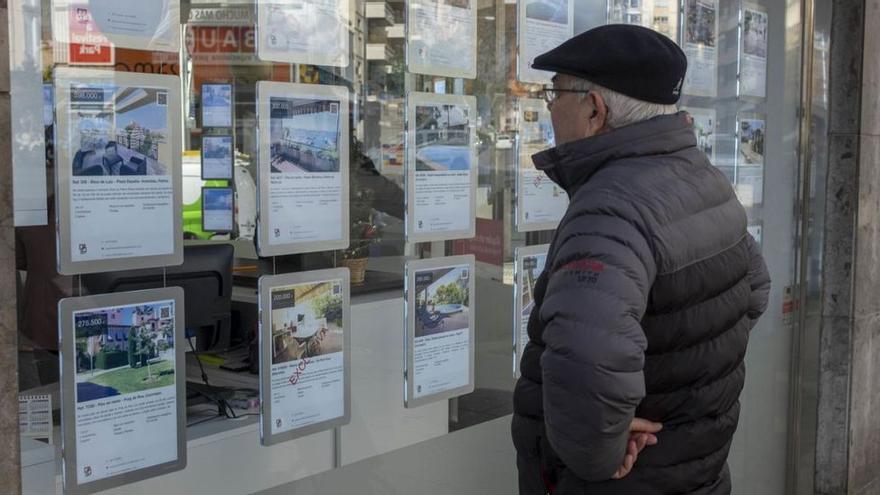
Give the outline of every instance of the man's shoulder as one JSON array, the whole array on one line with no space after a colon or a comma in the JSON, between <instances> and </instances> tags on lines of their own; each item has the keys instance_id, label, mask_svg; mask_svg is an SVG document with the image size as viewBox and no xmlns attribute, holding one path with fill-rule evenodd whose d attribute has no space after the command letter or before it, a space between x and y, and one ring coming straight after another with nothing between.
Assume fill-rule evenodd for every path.
<instances>
[{"instance_id":1,"label":"man's shoulder","mask_svg":"<svg viewBox=\"0 0 880 495\"><path fill-rule=\"evenodd\" d=\"M568 208L557 230L559 239L563 239L566 244L577 245L591 241L587 233L620 240L630 243L636 241L636 237L647 239L652 238L654 227L650 216L646 214L646 208L637 192L614 179L614 175L603 172L601 176L595 176L577 190L570 200Z\"/></svg>"},{"instance_id":2,"label":"man's shoulder","mask_svg":"<svg viewBox=\"0 0 880 495\"><path fill-rule=\"evenodd\" d=\"M569 209L560 227L564 231L580 230L584 224L575 220L593 215L621 219L636 228L644 236L649 239L656 237L671 225L689 217L699 216L721 204L728 203L728 208L741 207L734 200L735 194L729 180L705 158L675 155L675 156L636 157L616 160L599 169L571 198Z\"/></svg>"},{"instance_id":3,"label":"man's shoulder","mask_svg":"<svg viewBox=\"0 0 880 495\"><path fill-rule=\"evenodd\" d=\"M637 157L612 161L599 169L575 193L570 199L570 212L579 215L594 213L606 216L613 216L633 220L641 220L640 205L653 202L654 198L663 195L661 184L668 181L669 173L660 167L655 166L646 158Z\"/></svg>"},{"instance_id":4,"label":"man's shoulder","mask_svg":"<svg viewBox=\"0 0 880 495\"><path fill-rule=\"evenodd\" d=\"M696 152L667 155L631 157L612 161L599 169L572 198L572 203L601 207L603 202L629 203L649 210L663 217L663 213L675 215L676 210L700 209L710 203L726 201L735 196L732 185L726 176L709 162L704 154ZM677 201L669 201L674 197Z\"/></svg>"}]
</instances>

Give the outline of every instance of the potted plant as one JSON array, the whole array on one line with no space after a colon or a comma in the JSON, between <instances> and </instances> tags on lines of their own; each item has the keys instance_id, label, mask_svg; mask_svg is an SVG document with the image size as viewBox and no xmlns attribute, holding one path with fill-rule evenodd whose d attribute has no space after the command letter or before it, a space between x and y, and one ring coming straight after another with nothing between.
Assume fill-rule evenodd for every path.
<instances>
[{"instance_id":1,"label":"potted plant","mask_svg":"<svg viewBox=\"0 0 880 495\"><path fill-rule=\"evenodd\" d=\"M379 240L380 234L380 229L377 223L373 221L372 207L373 203L373 191L368 188L362 188L351 195L349 247L343 251L341 264L351 270L351 284L360 284L364 282L370 246Z\"/></svg>"}]
</instances>

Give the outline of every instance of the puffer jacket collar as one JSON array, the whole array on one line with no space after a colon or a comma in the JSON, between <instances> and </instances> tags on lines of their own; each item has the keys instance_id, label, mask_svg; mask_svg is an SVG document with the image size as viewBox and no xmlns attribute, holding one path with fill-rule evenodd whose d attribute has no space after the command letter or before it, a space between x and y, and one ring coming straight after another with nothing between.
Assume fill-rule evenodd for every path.
<instances>
[{"instance_id":1,"label":"puffer jacket collar","mask_svg":"<svg viewBox=\"0 0 880 495\"><path fill-rule=\"evenodd\" d=\"M662 116L627 126L602 134L564 144L536 154L532 158L537 169L544 171L547 176L567 192L570 197L600 168L607 163L619 159L672 153L687 148L696 146L696 138L693 131L692 121L685 111L677 114Z\"/></svg>"}]
</instances>

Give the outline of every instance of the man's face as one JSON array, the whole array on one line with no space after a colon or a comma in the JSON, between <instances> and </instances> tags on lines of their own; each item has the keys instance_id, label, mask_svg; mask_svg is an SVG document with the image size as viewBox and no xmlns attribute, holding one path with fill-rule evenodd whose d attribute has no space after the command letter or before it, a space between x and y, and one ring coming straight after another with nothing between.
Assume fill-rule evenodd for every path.
<instances>
[{"instance_id":1,"label":"man's face","mask_svg":"<svg viewBox=\"0 0 880 495\"><path fill-rule=\"evenodd\" d=\"M593 136L600 133L604 127L605 110L604 103L599 95L592 92L588 94L575 92L564 91L559 93L555 100L548 104L555 136L556 146ZM573 89L573 76L558 74L552 78L554 89Z\"/></svg>"}]
</instances>

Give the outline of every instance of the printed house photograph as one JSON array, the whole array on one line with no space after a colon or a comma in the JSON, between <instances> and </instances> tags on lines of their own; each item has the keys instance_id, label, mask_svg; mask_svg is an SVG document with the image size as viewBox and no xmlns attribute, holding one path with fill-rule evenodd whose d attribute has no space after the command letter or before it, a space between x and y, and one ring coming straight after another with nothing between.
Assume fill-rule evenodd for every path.
<instances>
[{"instance_id":1,"label":"printed house photograph","mask_svg":"<svg viewBox=\"0 0 880 495\"><path fill-rule=\"evenodd\" d=\"M715 26L716 20L716 9L698 0L687 0L687 12L686 41L692 44L696 44L708 47L716 47L716 42Z\"/></svg>"},{"instance_id":2,"label":"printed house photograph","mask_svg":"<svg viewBox=\"0 0 880 495\"><path fill-rule=\"evenodd\" d=\"M439 105L420 105L416 107L415 115L416 125L416 148L415 152L416 162L416 171L464 171L472 169L470 140L471 136L469 110L464 106L441 104Z\"/></svg>"},{"instance_id":3,"label":"printed house photograph","mask_svg":"<svg viewBox=\"0 0 880 495\"><path fill-rule=\"evenodd\" d=\"M204 107L222 109L227 109L231 107L232 101L232 86L228 84L206 84L202 86L203 91L202 98L202 103Z\"/></svg>"},{"instance_id":4,"label":"printed house photograph","mask_svg":"<svg viewBox=\"0 0 880 495\"><path fill-rule=\"evenodd\" d=\"M458 8L466 9L470 8L470 0L443 0L443 4Z\"/></svg>"},{"instance_id":5,"label":"printed house photograph","mask_svg":"<svg viewBox=\"0 0 880 495\"><path fill-rule=\"evenodd\" d=\"M642 25L643 19L648 16L643 15L646 7L641 0L611 0L608 5L609 13L609 18L612 22L617 23L636 25Z\"/></svg>"},{"instance_id":6,"label":"printed house photograph","mask_svg":"<svg viewBox=\"0 0 880 495\"><path fill-rule=\"evenodd\" d=\"M545 110L533 109L527 109L522 112L522 118L523 122L521 126L520 137L520 166L524 169L534 169L534 164L531 157L537 153L553 147L555 139L549 112Z\"/></svg>"},{"instance_id":7,"label":"printed house photograph","mask_svg":"<svg viewBox=\"0 0 880 495\"><path fill-rule=\"evenodd\" d=\"M168 134L167 91L153 88L125 87L71 88L71 108L74 131L70 144L74 147L72 162L72 175L77 176L131 176L164 175L168 174L171 152Z\"/></svg>"},{"instance_id":8,"label":"printed house photograph","mask_svg":"<svg viewBox=\"0 0 880 495\"><path fill-rule=\"evenodd\" d=\"M233 197L232 188L206 188L201 200L205 202L205 211L232 213L232 199Z\"/></svg>"},{"instance_id":9,"label":"printed house photograph","mask_svg":"<svg viewBox=\"0 0 880 495\"><path fill-rule=\"evenodd\" d=\"M271 98L270 143L270 160L271 173L287 173L302 172L315 173L340 172L340 135L339 102L330 100Z\"/></svg>"},{"instance_id":10,"label":"printed house photograph","mask_svg":"<svg viewBox=\"0 0 880 495\"><path fill-rule=\"evenodd\" d=\"M527 3L526 8L526 17L533 20L563 24L568 24L568 0L534 0Z\"/></svg>"},{"instance_id":11,"label":"printed house photograph","mask_svg":"<svg viewBox=\"0 0 880 495\"><path fill-rule=\"evenodd\" d=\"M450 332L468 328L470 317L469 266L458 266L460 267L444 268L417 272L415 277L415 338L423 337L446 332Z\"/></svg>"},{"instance_id":12,"label":"printed house photograph","mask_svg":"<svg viewBox=\"0 0 880 495\"><path fill-rule=\"evenodd\" d=\"M232 136L205 136L203 139L203 153L205 158L211 160L220 160L227 161L231 159L232 153Z\"/></svg>"},{"instance_id":13,"label":"printed house photograph","mask_svg":"<svg viewBox=\"0 0 880 495\"><path fill-rule=\"evenodd\" d=\"M414 23L409 30L410 45L407 49L407 56L417 64L423 64L437 69L441 68L459 71L470 71L476 55L471 53L471 45L476 35L475 26L472 22L462 22L461 18L466 9L471 8L470 1L458 0L421 0L410 2L411 8L417 8L429 13L425 22Z\"/></svg>"},{"instance_id":14,"label":"printed house photograph","mask_svg":"<svg viewBox=\"0 0 880 495\"><path fill-rule=\"evenodd\" d=\"M693 120L694 131L697 141L697 147L705 154L709 157L713 157L715 141L715 123L714 119L711 115L701 114L690 114Z\"/></svg>"},{"instance_id":15,"label":"printed house photograph","mask_svg":"<svg viewBox=\"0 0 880 495\"><path fill-rule=\"evenodd\" d=\"M743 50L748 55L763 58L767 58L767 14L762 12L746 9L743 15L743 29L744 43Z\"/></svg>"},{"instance_id":16,"label":"printed house photograph","mask_svg":"<svg viewBox=\"0 0 880 495\"><path fill-rule=\"evenodd\" d=\"M272 364L274 365L341 352L343 348L344 337L343 322L343 301L341 281L327 281L273 289L271 293L272 329Z\"/></svg>"},{"instance_id":17,"label":"printed house photograph","mask_svg":"<svg viewBox=\"0 0 880 495\"><path fill-rule=\"evenodd\" d=\"M538 278L544 269L546 258L546 254L529 256L523 258L523 270L521 284L521 316L525 317L529 316L534 307L534 289Z\"/></svg>"},{"instance_id":18,"label":"printed house photograph","mask_svg":"<svg viewBox=\"0 0 880 495\"><path fill-rule=\"evenodd\" d=\"M765 122L762 120L748 119L740 121L739 153L743 160L743 165L764 165Z\"/></svg>"},{"instance_id":19,"label":"printed house photograph","mask_svg":"<svg viewBox=\"0 0 880 495\"><path fill-rule=\"evenodd\" d=\"M79 312L74 315L75 333L76 396L79 403L175 385L174 303L165 303L116 307L97 311Z\"/></svg>"},{"instance_id":20,"label":"printed house photograph","mask_svg":"<svg viewBox=\"0 0 880 495\"><path fill-rule=\"evenodd\" d=\"M306 49L313 53L330 54L340 51L346 42L341 37L346 30L340 29L341 25L347 24L347 20L335 10L323 4L314 4L310 2L291 2L287 4L266 2L266 24L261 35L268 49L277 52L301 52Z\"/></svg>"}]
</instances>

